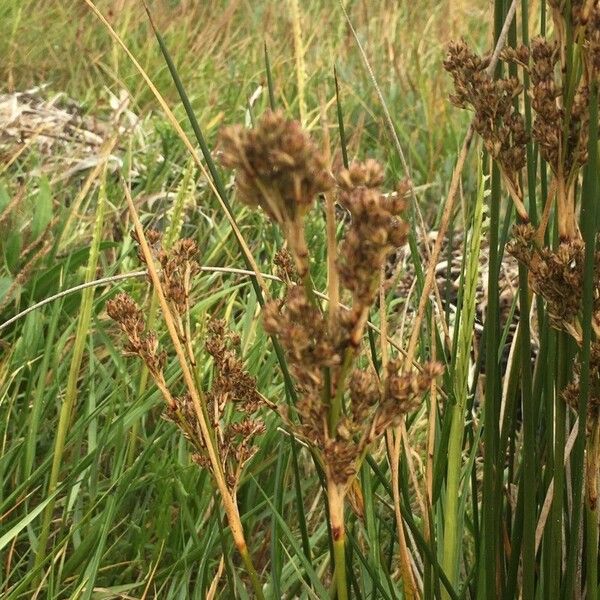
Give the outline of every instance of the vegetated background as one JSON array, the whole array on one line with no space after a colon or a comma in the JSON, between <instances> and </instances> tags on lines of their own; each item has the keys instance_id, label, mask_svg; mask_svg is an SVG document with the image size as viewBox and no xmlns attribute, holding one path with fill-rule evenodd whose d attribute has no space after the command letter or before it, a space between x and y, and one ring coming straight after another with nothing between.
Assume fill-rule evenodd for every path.
<instances>
[{"instance_id":1,"label":"vegetated background","mask_svg":"<svg viewBox=\"0 0 600 600\"><path fill-rule=\"evenodd\" d=\"M123 357L117 329L105 314L105 302L122 286L143 301L148 291L143 278L98 286L89 298L82 292L71 293L25 316L0 332L0 597L21 598L205 598L225 555L225 571L235 561L208 475L190 461L188 445L174 426L161 418L163 400L153 385L140 383L141 366L137 360ZM0 120L27 104L16 130L0 131L0 324L36 302L91 279L132 272L141 268L129 234L131 227L117 171L131 183L135 203L146 226L164 227L175 196L184 195L185 215L181 233L199 241L202 265L218 267L244 267L233 234L202 174L197 172L146 83L83 1L4 0L0 4ZM404 173L383 118L382 107L338 3L314 0L299 3L304 74L300 73L293 41L291 2L159 0L150 5L212 149L220 126L249 121L268 107L264 52L267 43L277 105L296 118L306 106L305 123L318 140L324 139L319 109L326 105L333 158L340 161L333 68L337 69L350 158L375 157L385 165L389 190ZM489 3L453 0L367 1L350 2L348 11L385 98L409 164L426 224L434 227L469 116L453 108L447 99L451 82L442 69L445 43L462 35L484 50L490 48ZM255 558L269 585L283 596L306 594L288 442L274 416L267 416L268 427L239 494L240 509ZM264 396L282 395L280 375L260 325L259 310L247 278L215 272L198 277L193 315L197 325L199 353L207 314L224 317L240 335L245 359ZM168 101L186 131L190 128L142 6L137 0L103 0L96 3ZM374 573L360 561L365 545L362 519L354 517L358 562L371 589L391 566L393 515L386 492L380 488L367 503L377 521L368 544L381 546L381 564ZM329 568L329 549L320 486L308 456L299 456L314 571L323 576ZM282 243L266 220L233 202L240 226L262 270L271 273L273 255ZM56 492L49 496L49 478L57 436L67 432ZM325 256L322 213L316 210L309 233L315 256ZM44 511L53 504L46 554L37 558ZM95 228L101 240L99 256L90 273L89 249ZM412 436L417 450L427 434L425 424L415 423ZM56 106L74 119L62 129L53 120ZM72 418L58 427L63 402L73 401ZM314 265L317 288L325 285L325 261ZM466 192L476 184L470 165L463 182ZM229 597L223 574L216 596ZM106 193L105 212L97 211L99 195ZM178 375L174 363L166 371L174 381ZM73 130L89 132L83 144Z\"/></svg>"}]
</instances>

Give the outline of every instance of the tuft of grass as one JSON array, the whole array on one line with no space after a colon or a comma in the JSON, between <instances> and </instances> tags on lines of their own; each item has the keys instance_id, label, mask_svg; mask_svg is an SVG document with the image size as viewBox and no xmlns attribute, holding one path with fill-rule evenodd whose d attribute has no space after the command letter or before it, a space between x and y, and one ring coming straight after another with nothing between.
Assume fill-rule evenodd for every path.
<instances>
[{"instance_id":1,"label":"tuft of grass","mask_svg":"<svg viewBox=\"0 0 600 600\"><path fill-rule=\"evenodd\" d=\"M81 172L69 168L83 160L68 142L46 150L38 131L0 139L0 596L8 598L261 598L598 598L598 471L600 444L597 290L598 78L591 60L600 20L592 13L584 25L570 9L580 4L495 0L493 16L486 2L443 1L362 3L288 2L289 15L273 2L158 0L149 4L152 20L137 0L60 1L6 0L0 4L2 95L48 83L33 99L64 92L98 123L104 143ZM408 243L381 272L375 260L366 271L374 286L352 349L319 369L322 440L304 433L307 415L287 327L297 324L285 304L275 312L268 299L284 297L290 285L282 245L296 252L302 292L315 312L303 329L310 332L322 321L334 333L346 320L351 297L339 282L339 255L363 220L344 212L339 189L327 190L303 216L279 227L239 200L242 190L216 160L229 150L216 137L226 124L259 127L268 108L299 119L333 174L371 156L384 165L383 189L411 173ZM450 107L451 80L441 68L447 43L461 36L484 54L498 41L535 47L537 34L558 42L557 62L546 72L562 92L552 97L560 118L541 113L537 75L508 51L481 66L495 72L489 87L507 75L521 79L493 119L479 121L477 112L496 103L474 103L475 116ZM381 443L370 439L349 477L324 449L354 443L364 422L351 421L357 405L346 392L350 367L371 375L380 394L402 371L389 373L391 363L415 370L430 359L444 363L444 375ZM267 403L256 414L265 424L232 488L223 476L234 460L222 441L242 416L229 400L216 404L202 395L218 381L217 357L203 352L209 315L226 320L247 373ZM195 418L206 421L203 436L216 451L207 470L202 441L191 445L164 415L163 400L148 365L124 355L108 312L122 288L139 301L160 348L178 339L179 360L167 353L159 388L180 399L188 387L198 391ZM186 281L189 305L177 316L146 283L129 232L135 223L141 240L149 229L160 230L166 253L191 238L198 249L199 272ZM556 133L558 159L548 152L552 140L539 137L544 127ZM264 331L264 304L279 329ZM508 141L515 153L501 154L493 143ZM507 115L522 114L523 136ZM513 264L512 295L503 285ZM428 245L424 232L436 228L439 236ZM118 123L114 103L127 98ZM568 162L575 147L585 159ZM572 313L558 310L574 298Z\"/></svg>"}]
</instances>

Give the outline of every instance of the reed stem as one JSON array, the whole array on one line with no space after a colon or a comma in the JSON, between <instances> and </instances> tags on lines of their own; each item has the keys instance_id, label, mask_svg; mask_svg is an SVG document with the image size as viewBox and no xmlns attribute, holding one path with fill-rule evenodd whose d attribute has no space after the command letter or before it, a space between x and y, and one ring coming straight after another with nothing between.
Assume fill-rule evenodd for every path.
<instances>
[{"instance_id":1,"label":"reed stem","mask_svg":"<svg viewBox=\"0 0 600 600\"><path fill-rule=\"evenodd\" d=\"M345 541L344 506L344 492L342 487L329 480L327 487L329 514L334 553L334 576L336 596L337 600L348 600L348 590L346 570Z\"/></svg>"}]
</instances>

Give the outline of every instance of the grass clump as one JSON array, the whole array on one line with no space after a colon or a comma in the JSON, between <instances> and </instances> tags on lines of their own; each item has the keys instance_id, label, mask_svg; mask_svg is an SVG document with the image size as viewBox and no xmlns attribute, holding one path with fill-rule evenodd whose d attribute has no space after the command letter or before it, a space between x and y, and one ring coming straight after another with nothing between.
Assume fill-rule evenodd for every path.
<instances>
[{"instance_id":1,"label":"grass clump","mask_svg":"<svg viewBox=\"0 0 600 600\"><path fill-rule=\"evenodd\" d=\"M104 28L81 26L75 47L96 59L85 70L74 52L58 67L49 48L65 44L50 32L35 45L40 76L51 71L90 101L110 97L113 126L123 116L129 125L102 136L102 150L90 169L88 147L74 169L59 169L54 155L82 145L44 144L40 132L11 134L0 173L0 293L0 413L2 428L0 508L0 595L9 598L183 597L198 598L598 598L598 475L600 461L598 183L598 110L600 11L598 2L495 2L493 43L484 41L486 7L471 3L352 4L337 12L321 2L293 3L289 22L268 4L216 3L212 9L184 2L143 5L123 0L117 6L85 0ZM30 3L9 3L0 12L11 15L2 70L11 89L38 78L21 67L29 39L21 23ZM62 5L49 1L46 16L65 21L65 41L75 33ZM447 42L467 21L475 24L469 41ZM131 102L114 107L125 95L101 86L127 86ZM143 117L157 99L167 118ZM41 114L40 90L22 96ZM467 119L449 103L472 112L471 126L457 143ZM179 119L185 115L201 150L201 156ZM91 123L74 115L64 131L72 135L76 123Z\"/></svg>"}]
</instances>

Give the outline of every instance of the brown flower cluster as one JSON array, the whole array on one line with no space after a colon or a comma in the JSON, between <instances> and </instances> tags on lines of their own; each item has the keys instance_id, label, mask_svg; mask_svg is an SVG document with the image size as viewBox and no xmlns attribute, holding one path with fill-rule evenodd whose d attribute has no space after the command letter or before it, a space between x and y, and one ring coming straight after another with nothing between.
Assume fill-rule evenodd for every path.
<instances>
[{"instance_id":1,"label":"brown flower cluster","mask_svg":"<svg viewBox=\"0 0 600 600\"><path fill-rule=\"evenodd\" d=\"M235 352L240 338L227 330L223 321L209 321L205 349L214 361L212 386L202 396L204 410L214 438L211 443L217 449L225 479L231 492L235 493L244 466L256 452L255 437L264 431L264 423L254 415L263 404L263 399L257 390L255 380L247 372ZM207 441L203 435L196 407L189 392L177 395L166 382L163 372L167 359L167 352L160 348L157 333L148 329L144 312L128 294L121 293L107 303L107 313L118 324L126 339L125 353L140 357L146 365L155 383L163 395L167 405L166 418L176 424L195 448L194 461L210 470L213 468L207 452ZM160 233L150 230L145 234L154 258L160 266L159 279L166 298L172 310L178 336L185 348L190 365L195 366L189 315L192 279L199 271L197 259L198 249L194 241L187 239L180 240L169 250L162 249ZM236 407L234 411L228 409L232 406Z\"/></svg>"},{"instance_id":2,"label":"brown flower cluster","mask_svg":"<svg viewBox=\"0 0 600 600\"><path fill-rule=\"evenodd\" d=\"M531 61L522 66L530 72L532 87L531 93L532 107L536 114L533 125L533 137L538 142L542 156L548 163L555 175L563 177L567 180L587 161L587 112L588 86L584 83L577 89L573 103L569 111L567 136L564 140L565 108L563 104L565 95L564 82L558 79L557 66L560 56L560 49L557 42L553 43L540 36L531 41Z\"/></svg>"},{"instance_id":3,"label":"brown flower cluster","mask_svg":"<svg viewBox=\"0 0 600 600\"><path fill-rule=\"evenodd\" d=\"M352 294L352 312L350 320L353 324L351 339L354 344L359 344L367 312L376 297L380 269L390 252L406 243L408 231L408 224L400 218L406 208L406 199L410 190L410 182L406 180L400 183L395 194L390 196L383 195L379 187L383 181L383 169L375 160L369 160L364 163L355 162L347 170L343 170L338 177L340 202L351 214L351 222L347 230L337 263L341 285Z\"/></svg>"},{"instance_id":4,"label":"brown flower cluster","mask_svg":"<svg viewBox=\"0 0 600 600\"><path fill-rule=\"evenodd\" d=\"M589 382L588 407L586 426L586 432L587 440L585 462L586 490L587 500L591 508L595 509L598 501L600 473L600 341L596 340L591 345ZM574 376L572 381L563 391L562 396L565 402L577 413L579 406L581 370L581 363L577 361L574 367Z\"/></svg>"},{"instance_id":5,"label":"brown flower cluster","mask_svg":"<svg viewBox=\"0 0 600 600\"><path fill-rule=\"evenodd\" d=\"M301 438L322 454L327 473L336 484L346 486L355 475L365 451L389 427L398 423L402 417L419 408L424 395L443 370L439 363L426 363L420 373L404 372L399 361L389 363L385 387L372 369L353 368L347 386L347 400L343 414L332 431L330 427L330 405L324 399L330 391L329 397L334 397L342 385L343 359L350 344L349 340L334 340L329 333L325 317L320 310L309 302L302 286L291 286L283 301L269 303L264 312L264 327L267 332L278 337L285 350L291 372L295 380L299 398L294 408L297 420L291 418L284 409L280 410L289 427Z\"/></svg>"},{"instance_id":6,"label":"brown flower cluster","mask_svg":"<svg viewBox=\"0 0 600 600\"><path fill-rule=\"evenodd\" d=\"M355 475L366 450L389 427L398 423L402 417L419 408L425 394L443 369L439 363L426 363L420 373L404 372L399 361L389 363L385 387L372 369L353 368L347 387L348 402L333 432L330 427L330 405L323 401L328 387L333 397L341 385L342 361L349 342L335 344L328 332L325 316L306 299L302 286L291 286L283 302L271 302L264 311L264 325L267 332L277 336L285 349L290 369L296 383L299 398L294 408L298 420L292 419L284 408L280 411L291 429L321 454L328 476L337 484L345 488Z\"/></svg>"},{"instance_id":7,"label":"brown flower cluster","mask_svg":"<svg viewBox=\"0 0 600 600\"><path fill-rule=\"evenodd\" d=\"M552 325L569 333L577 343L581 343L582 337L581 315L584 274L585 243L579 238L562 241L554 248L540 247L536 241L536 232L531 225L515 226L512 239L507 246L507 251L528 267L530 284L533 290L546 301L548 314ZM595 255L594 278L594 291L592 317L592 326L596 336L600 336L600 250Z\"/></svg>"},{"instance_id":8,"label":"brown flower cluster","mask_svg":"<svg viewBox=\"0 0 600 600\"><path fill-rule=\"evenodd\" d=\"M160 279L166 297L175 311L180 316L189 311L189 301L193 277L199 273L200 269L198 261L199 251L196 242L190 239L179 239L168 252L162 246L162 237L160 232L153 229L145 230L145 236L153 256L160 265ZM138 257L142 263L146 263L145 258L139 247L139 242L136 232L132 230L131 235L138 245Z\"/></svg>"},{"instance_id":9,"label":"brown flower cluster","mask_svg":"<svg viewBox=\"0 0 600 600\"><path fill-rule=\"evenodd\" d=\"M199 273L198 252L197 244L192 239L183 239L176 242L169 252L160 251L158 258L161 266L161 278L167 299L171 302L177 313L181 315L189 311L190 293L193 281L193 277Z\"/></svg>"},{"instance_id":10,"label":"brown flower cluster","mask_svg":"<svg viewBox=\"0 0 600 600\"><path fill-rule=\"evenodd\" d=\"M322 400L322 394L325 383L325 371L339 365L341 357L332 340L323 315L319 308L308 300L303 286L293 285L288 288L285 298L281 301L271 301L265 307L263 313L263 324L266 332L277 336L285 351L300 398L295 408L300 417L299 434L315 446L323 445L323 425L327 423L327 407Z\"/></svg>"},{"instance_id":11,"label":"brown flower cluster","mask_svg":"<svg viewBox=\"0 0 600 600\"><path fill-rule=\"evenodd\" d=\"M591 346L590 363L590 390L588 398L588 433L591 433L591 429L597 422L600 417L600 341L594 341ZM574 411L578 411L580 389L581 363L577 361L574 367L574 379L563 391L563 398Z\"/></svg>"},{"instance_id":12,"label":"brown flower cluster","mask_svg":"<svg viewBox=\"0 0 600 600\"><path fill-rule=\"evenodd\" d=\"M156 380L161 391L166 388L163 371L167 358L166 352L159 349L158 335L153 331L147 331L144 314L136 302L127 293L120 293L107 302L106 309L110 318L116 321L126 338L124 350L127 355L138 356L144 361L149 371ZM168 402L169 406L173 404L169 394Z\"/></svg>"},{"instance_id":13,"label":"brown flower cluster","mask_svg":"<svg viewBox=\"0 0 600 600\"><path fill-rule=\"evenodd\" d=\"M314 144L297 122L285 120L281 113L267 113L252 130L228 128L223 135L224 165L236 168L236 181L240 194L248 204L261 206L282 229L298 275L294 274L287 254L278 255L276 264L287 287L284 299L268 302L262 315L266 332L277 338L283 346L299 397L292 414L282 408L280 412L291 430L313 448L322 459L328 479L344 493L355 475L368 446L390 426L419 406L424 395L441 371L439 364L427 364L420 373L401 371L399 363L392 363L384 386L374 372L355 366L369 310L376 299L381 269L389 252L406 242L409 225L402 219L411 183L403 181L394 194L384 195L380 189L384 179L383 167L374 160L353 163L333 180ZM335 310L335 319L322 308L312 290L308 249L304 237L304 217L316 194L330 189L336 181L337 201L349 212L350 218L339 252L336 239L329 242L336 252L334 281L338 282L337 297L345 293L349 296L350 311L343 311L330 305L328 311Z\"/></svg>"},{"instance_id":14,"label":"brown flower cluster","mask_svg":"<svg viewBox=\"0 0 600 600\"><path fill-rule=\"evenodd\" d=\"M276 252L273 259L273 263L275 268L275 273L284 283L288 285L292 283L299 283L299 277L295 267L294 260L290 253L286 249L282 248Z\"/></svg>"},{"instance_id":15,"label":"brown flower cluster","mask_svg":"<svg viewBox=\"0 0 600 600\"><path fill-rule=\"evenodd\" d=\"M308 269L307 259L308 253L304 239L303 218L312 205L317 194L332 189L333 181L326 167L325 160L314 143L297 121L287 119L282 111L267 111L252 130L238 125L225 128L221 135L222 156L221 161L225 166L236 170L235 183L241 199L251 207L259 206L283 229L297 264L298 271L302 277Z\"/></svg>"},{"instance_id":16,"label":"brown flower cluster","mask_svg":"<svg viewBox=\"0 0 600 600\"><path fill-rule=\"evenodd\" d=\"M578 173L587 160L587 137L589 114L588 106L590 80L599 78L596 65L600 64L600 9L597 2L586 16L583 4L572 3L574 22L580 24L579 30L582 42L585 73L574 85L564 77L566 54L565 20L561 9L553 9L555 41L539 37L532 39L530 47L521 44L515 48L504 48L501 55L503 60L517 65L528 74L531 84L529 91L534 116L531 134L540 149L540 154L549 165L556 180L557 214L561 240L578 236L574 196ZM528 222L520 181L526 160L526 145L529 139L519 105L523 87L517 77L493 79L486 71L489 61L479 57L462 42L450 44L444 65L454 79L455 93L450 99L458 106L464 108L471 106L475 113L474 128L481 136L488 151L499 166L506 186L522 221Z\"/></svg>"},{"instance_id":17,"label":"brown flower cluster","mask_svg":"<svg viewBox=\"0 0 600 600\"><path fill-rule=\"evenodd\" d=\"M585 22L585 40L583 45L584 51L583 55L586 71L586 78L590 81L600 79L600 2L594 2L589 14L586 16L587 22Z\"/></svg>"},{"instance_id":18,"label":"brown flower cluster","mask_svg":"<svg viewBox=\"0 0 600 600\"><path fill-rule=\"evenodd\" d=\"M530 224L514 227L513 236L507 247L507 251L528 267L530 284L533 290L546 300L548 313L554 327L567 331L577 339L581 338L581 333L578 318L581 310L583 279L584 245L580 239L562 241L553 249L538 246L535 241L536 232Z\"/></svg>"},{"instance_id":19,"label":"brown flower cluster","mask_svg":"<svg viewBox=\"0 0 600 600\"><path fill-rule=\"evenodd\" d=\"M255 414L264 404L262 396L258 392L255 379L247 372L237 353L239 348L239 336L227 329L224 321L213 319L208 322L208 335L204 347L214 362L214 377L210 388L206 395L206 408L215 432L217 445L227 482L232 492L237 489L244 466L257 452L256 437L265 431L264 422ZM227 415L227 408L231 405L235 406L235 416L231 420ZM205 459L202 454L196 456L198 463L206 465Z\"/></svg>"},{"instance_id":20,"label":"brown flower cluster","mask_svg":"<svg viewBox=\"0 0 600 600\"><path fill-rule=\"evenodd\" d=\"M424 396L443 371L442 365L434 362L425 363L421 371L417 373L404 372L402 362L397 360L389 363L387 367L387 376L383 389L375 373L371 370L354 369L349 385L350 400L347 411L338 424L335 437L328 437L323 441L328 464L333 466L332 475L337 484L346 484L356 473L360 458L368 447L390 427L398 425L404 416L416 410L421 406Z\"/></svg>"},{"instance_id":21,"label":"brown flower cluster","mask_svg":"<svg viewBox=\"0 0 600 600\"><path fill-rule=\"evenodd\" d=\"M523 203L523 194L518 176L526 163L526 145L529 140L523 118L515 106L515 102L522 90L522 85L516 77L493 79L487 72L489 59L480 57L469 49L464 41L450 43L443 67L451 74L454 83L455 93L449 97L453 103L460 108L471 107L474 111L473 127L482 138L487 151L497 162L520 217L524 221L528 221L528 216ZM526 59L522 52L518 53L520 59Z\"/></svg>"},{"instance_id":22,"label":"brown flower cluster","mask_svg":"<svg viewBox=\"0 0 600 600\"><path fill-rule=\"evenodd\" d=\"M246 370L238 355L240 343L240 339L237 334L227 329L224 320L213 319L208 322L208 334L205 344L205 349L213 359L216 372L209 395L213 404L223 406L229 402L233 402L239 409L248 414L255 413L262 404L262 398L257 389L255 380Z\"/></svg>"}]
</instances>

